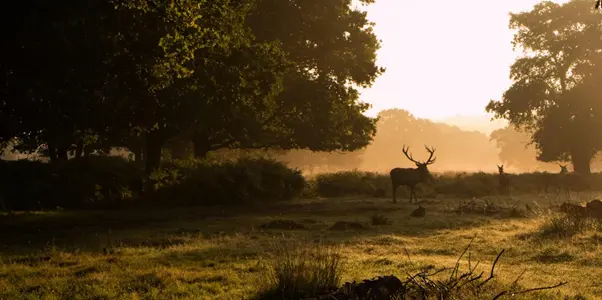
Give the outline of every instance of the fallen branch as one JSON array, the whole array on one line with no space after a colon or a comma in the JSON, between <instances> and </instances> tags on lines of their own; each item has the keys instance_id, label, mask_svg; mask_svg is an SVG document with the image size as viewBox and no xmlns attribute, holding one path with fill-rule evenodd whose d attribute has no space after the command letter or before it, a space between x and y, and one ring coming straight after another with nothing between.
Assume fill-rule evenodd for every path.
<instances>
[{"instance_id":1,"label":"fallen branch","mask_svg":"<svg viewBox=\"0 0 602 300\"><path fill-rule=\"evenodd\" d=\"M495 293L494 300L504 296L510 296L557 288L567 284L567 282L561 282L557 285L532 288L520 291L514 291L518 282L524 275L527 270L523 270L507 289L500 292L494 292L493 288L483 289L486 284L496 277L495 270L505 249L499 252L494 260L488 277L483 279L484 272L475 273L479 261L473 267L472 258L469 249L477 236L473 236L468 246L464 248L456 262L454 268L443 268L430 273L424 270L414 274L406 273L406 278L404 282L393 276L380 277L370 280L365 280L360 283L354 282L345 284L344 287L333 293L316 298L309 299L330 299L344 300L361 299L389 299L393 298L428 299L432 298L445 300L450 299L455 299L460 295L464 295L468 293L480 298L487 297ZM468 252L468 271L460 273L460 261ZM449 275L442 281L433 279L433 276L449 270Z\"/></svg>"},{"instance_id":2,"label":"fallen branch","mask_svg":"<svg viewBox=\"0 0 602 300\"><path fill-rule=\"evenodd\" d=\"M513 296L521 294L525 294L531 292L543 290L545 290L557 288L565 285L569 283L567 282L561 282L557 284L552 286L542 287L533 288L525 290L512 293L508 292L510 291L505 291L501 292L493 298L493 300L497 299L503 296Z\"/></svg>"}]
</instances>

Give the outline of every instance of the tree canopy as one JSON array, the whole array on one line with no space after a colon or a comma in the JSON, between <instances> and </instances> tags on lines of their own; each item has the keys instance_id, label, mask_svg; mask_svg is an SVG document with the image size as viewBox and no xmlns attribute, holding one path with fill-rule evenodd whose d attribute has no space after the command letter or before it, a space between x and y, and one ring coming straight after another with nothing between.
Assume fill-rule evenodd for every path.
<instances>
[{"instance_id":1,"label":"tree canopy","mask_svg":"<svg viewBox=\"0 0 602 300\"><path fill-rule=\"evenodd\" d=\"M513 84L505 92L501 101L491 101L486 108L488 112L494 112L496 117L508 119L511 124L521 127L533 132L532 139L538 151L538 159L544 161L558 161L570 159L576 172L589 173L591 160L602 147L602 105L600 87L602 60L602 15L591 9L591 1L581 0L573 0L564 4L559 4L549 1L540 2L530 11L512 14L510 20L510 28L516 30L513 42L514 48L521 48L525 54L514 62L510 71Z\"/></svg>"},{"instance_id":2,"label":"tree canopy","mask_svg":"<svg viewBox=\"0 0 602 300\"><path fill-rule=\"evenodd\" d=\"M163 147L171 140L193 141L195 156L204 156L208 151L224 148L252 148L302 149L326 151L360 149L369 144L375 131L375 120L362 114L369 106L358 99L357 86L370 86L384 70L376 65L376 52L380 46L365 12L352 8L351 0L276 1L272 0L105 0L49 2L42 0L19 1L20 8L2 13L7 52L0 67L2 77L0 109L0 142L13 140L17 149L24 151L43 149L51 159L67 159L69 151L80 155L119 146L130 149L146 162L147 171L158 165Z\"/></svg>"}]
</instances>

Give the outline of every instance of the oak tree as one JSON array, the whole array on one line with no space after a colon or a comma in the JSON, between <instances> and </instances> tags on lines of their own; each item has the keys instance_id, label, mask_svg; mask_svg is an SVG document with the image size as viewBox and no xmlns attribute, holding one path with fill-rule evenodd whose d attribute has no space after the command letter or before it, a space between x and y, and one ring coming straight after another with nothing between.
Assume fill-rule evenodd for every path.
<instances>
[{"instance_id":1,"label":"oak tree","mask_svg":"<svg viewBox=\"0 0 602 300\"><path fill-rule=\"evenodd\" d=\"M525 54L516 60L511 67L510 75L513 82L500 101L491 101L486 109L497 117L507 119L512 124L533 132L532 139L538 151L538 159L546 162L570 159L576 172L590 174L590 164L596 153L602 149L602 100L599 91L600 74L602 49L602 14L591 10L591 1L581 0L573 0L564 4L545 1L535 5L531 11L511 14L510 28L516 30L513 42L515 48L521 47Z\"/></svg>"}]
</instances>

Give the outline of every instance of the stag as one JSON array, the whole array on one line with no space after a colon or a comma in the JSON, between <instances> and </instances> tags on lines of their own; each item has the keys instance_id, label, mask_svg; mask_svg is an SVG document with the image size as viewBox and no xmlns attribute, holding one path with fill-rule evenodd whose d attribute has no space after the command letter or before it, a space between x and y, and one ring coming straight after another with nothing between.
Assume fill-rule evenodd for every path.
<instances>
[{"instance_id":1,"label":"stag","mask_svg":"<svg viewBox=\"0 0 602 300\"><path fill-rule=\"evenodd\" d=\"M500 192L501 194L505 194L509 193L510 184L510 180L508 176L504 171L504 166L502 165L497 165L499 174L499 186Z\"/></svg>"},{"instance_id":2,"label":"stag","mask_svg":"<svg viewBox=\"0 0 602 300\"><path fill-rule=\"evenodd\" d=\"M402 151L408 159L416 164L417 168L395 168L390 171L390 177L392 182L393 196L393 202L396 203L396 191L399 186L406 186L410 188L410 203L412 203L412 199L417 198L415 192L415 186L418 184L429 180L431 176L427 168L427 166L434 163L436 159L434 156L435 149L425 146L426 149L430 154L429 158L424 163L413 159L412 155L408 153L409 148L404 145Z\"/></svg>"}]
</instances>

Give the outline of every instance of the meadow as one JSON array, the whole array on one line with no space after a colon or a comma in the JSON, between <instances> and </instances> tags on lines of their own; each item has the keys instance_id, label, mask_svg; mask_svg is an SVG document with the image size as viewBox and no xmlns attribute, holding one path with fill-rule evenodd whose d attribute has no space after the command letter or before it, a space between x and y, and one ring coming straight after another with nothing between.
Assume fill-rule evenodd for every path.
<instances>
[{"instance_id":1,"label":"meadow","mask_svg":"<svg viewBox=\"0 0 602 300\"><path fill-rule=\"evenodd\" d=\"M416 274L434 273L442 268L450 268L429 277L435 282L448 278L456 263L461 274L471 268L473 274L484 272L478 283L489 277L494 259L504 250L496 265L494 278L479 288L468 284L449 295L448 299L490 299L504 291L509 291L503 298L516 292L568 282L556 288L515 295L515 299L598 299L602 292L602 258L600 227L596 221L576 219L558 212L558 206L567 199L563 193L541 192L534 174L513 175L514 187L509 195L498 195L496 174L438 174L433 186L425 186L418 194L423 195L418 204L427 209L424 218L409 216L418 205L409 203L405 189L400 187L398 203L392 203L386 175L355 171L321 175L308 179L300 193L289 200L231 205L143 206L139 200L132 205L109 209L92 208L10 211L1 214L0 299L274 299L288 293L314 293L349 282L389 275L405 280ZM582 189L571 193L572 203L584 202L598 197L598 191ZM458 259L469 244L468 252Z\"/></svg>"}]
</instances>

